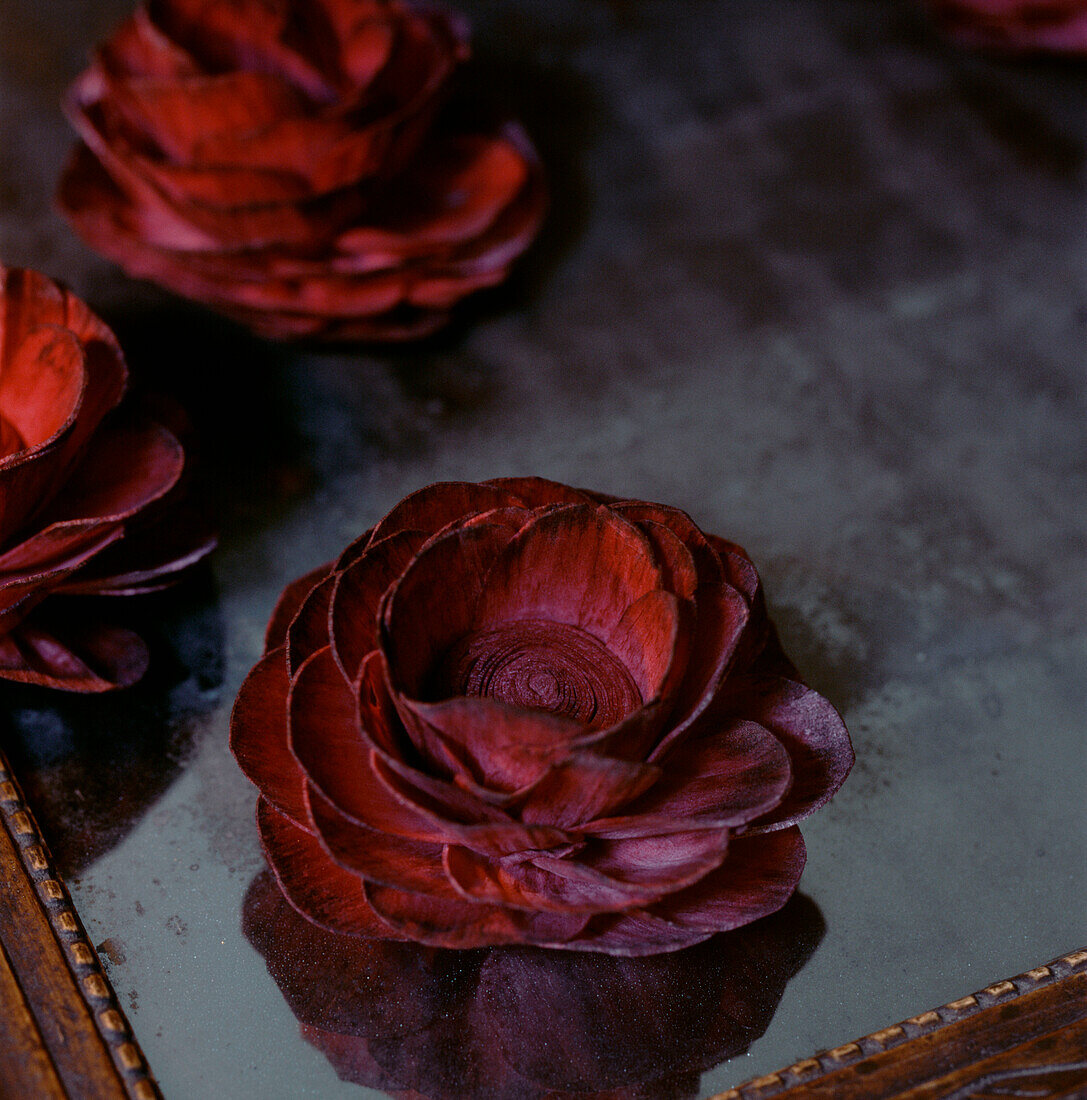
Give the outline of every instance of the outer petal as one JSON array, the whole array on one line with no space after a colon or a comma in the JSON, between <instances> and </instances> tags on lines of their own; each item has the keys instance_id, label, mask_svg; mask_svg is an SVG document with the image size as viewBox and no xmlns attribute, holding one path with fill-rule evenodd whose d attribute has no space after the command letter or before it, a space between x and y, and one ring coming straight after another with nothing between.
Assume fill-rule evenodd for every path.
<instances>
[{"instance_id":1,"label":"outer petal","mask_svg":"<svg viewBox=\"0 0 1087 1100\"><path fill-rule=\"evenodd\" d=\"M96 623L80 624L67 619L54 623L36 614L0 638L0 678L68 691L96 693L129 686L142 676L148 663L148 650L140 638L128 630Z\"/></svg>"},{"instance_id":2,"label":"outer petal","mask_svg":"<svg viewBox=\"0 0 1087 1100\"><path fill-rule=\"evenodd\" d=\"M558 945L569 941L584 927L587 919L583 914L531 912L455 899L439 899L386 887L367 886L366 896L374 910L394 933L430 945L460 949L509 943L522 944Z\"/></svg>"},{"instance_id":3,"label":"outer petal","mask_svg":"<svg viewBox=\"0 0 1087 1100\"><path fill-rule=\"evenodd\" d=\"M315 836L272 807L263 797L257 804L257 821L265 854L284 894L293 907L316 924L340 934L378 938L395 938L395 933L376 917L366 900L362 880L356 875L339 867L327 856Z\"/></svg>"},{"instance_id":4,"label":"outer petal","mask_svg":"<svg viewBox=\"0 0 1087 1100\"><path fill-rule=\"evenodd\" d=\"M309 592L328 575L331 567L327 564L317 568L289 583L280 596L267 626L265 636L265 651L276 648L286 642L287 630Z\"/></svg>"},{"instance_id":5,"label":"outer petal","mask_svg":"<svg viewBox=\"0 0 1087 1100\"><path fill-rule=\"evenodd\" d=\"M652 913L687 929L705 932L728 931L779 910L796 889L806 858L805 846L799 830L795 826L769 835L734 838L727 857L720 867L691 887L668 896L651 908Z\"/></svg>"},{"instance_id":6,"label":"outer petal","mask_svg":"<svg viewBox=\"0 0 1087 1100\"><path fill-rule=\"evenodd\" d=\"M793 785L783 801L748 830L754 832L783 829L802 819L827 802L842 785L854 762L854 753L846 727L834 707L816 691L791 680L781 678L749 685L730 708L733 712L753 719L771 731L790 754Z\"/></svg>"},{"instance_id":7,"label":"outer petal","mask_svg":"<svg viewBox=\"0 0 1087 1100\"><path fill-rule=\"evenodd\" d=\"M230 722L230 747L241 769L257 786L266 800L300 826L308 821L301 770L288 745L287 706L290 687L284 648L280 647L266 654L249 673L242 685L234 705Z\"/></svg>"}]
</instances>

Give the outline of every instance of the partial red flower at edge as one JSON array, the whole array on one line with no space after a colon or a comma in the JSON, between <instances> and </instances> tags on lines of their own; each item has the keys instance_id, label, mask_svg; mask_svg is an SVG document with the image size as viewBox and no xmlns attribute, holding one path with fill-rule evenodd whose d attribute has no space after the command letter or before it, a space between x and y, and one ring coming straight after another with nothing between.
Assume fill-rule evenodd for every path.
<instances>
[{"instance_id":1,"label":"partial red flower at edge","mask_svg":"<svg viewBox=\"0 0 1087 1100\"><path fill-rule=\"evenodd\" d=\"M949 36L964 46L1010 53L1028 53L1043 52L1087 55L1087 0L927 0L935 17Z\"/></svg>"},{"instance_id":2,"label":"partial red flower at edge","mask_svg":"<svg viewBox=\"0 0 1087 1100\"><path fill-rule=\"evenodd\" d=\"M98 692L129 685L141 677L148 659L143 641L129 630L104 624L97 617L102 602L84 597L131 595L162 588L214 547L214 540L198 522L169 522L186 461L182 446L169 427L120 404L127 385L127 368L112 331L69 291L34 271L0 268L0 678L72 691Z\"/></svg>"},{"instance_id":3,"label":"partial red flower at edge","mask_svg":"<svg viewBox=\"0 0 1087 1100\"><path fill-rule=\"evenodd\" d=\"M513 122L480 131L439 116L454 70L469 54L464 22L431 6L391 0L245 0L217 5L188 0L148 0L98 50L67 96L67 112L83 140L63 173L58 205L84 239L127 271L218 309L269 338L397 340L422 336L445 324L454 305L472 291L499 283L536 234L547 201L541 168L528 138Z\"/></svg>"},{"instance_id":4,"label":"partial red flower at edge","mask_svg":"<svg viewBox=\"0 0 1087 1100\"><path fill-rule=\"evenodd\" d=\"M266 654L243 683L231 719L231 746L241 767L260 790L257 817L265 853L287 898L301 913L332 932L461 948L517 943L635 956L679 949L778 910L795 890L806 857L797 822L832 797L852 767L853 751L841 718L824 698L802 684L776 642L754 566L738 546L704 533L681 511L654 503L615 500L541 479L435 484L406 498L331 564L288 585L269 623Z\"/></svg>"}]
</instances>

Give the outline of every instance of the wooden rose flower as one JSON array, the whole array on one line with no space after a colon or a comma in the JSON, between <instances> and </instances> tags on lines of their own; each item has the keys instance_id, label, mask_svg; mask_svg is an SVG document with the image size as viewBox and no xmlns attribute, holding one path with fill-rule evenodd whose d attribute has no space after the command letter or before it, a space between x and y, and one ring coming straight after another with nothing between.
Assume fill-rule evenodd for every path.
<instances>
[{"instance_id":1,"label":"wooden rose flower","mask_svg":"<svg viewBox=\"0 0 1087 1100\"><path fill-rule=\"evenodd\" d=\"M929 0L935 16L949 35L964 45L991 50L1028 53L1041 52L1087 54L1087 0Z\"/></svg>"},{"instance_id":2,"label":"wooden rose flower","mask_svg":"<svg viewBox=\"0 0 1087 1100\"><path fill-rule=\"evenodd\" d=\"M829 702L802 684L777 647L754 568L742 549L700 531L683 512L656 504L612 500L535 478L433 485L406 498L334 563L288 586L269 624L266 654L246 678L232 713L232 751L260 791L258 822L268 860L289 900L305 915L333 931L461 948L514 942L633 955L678 949L778 910L795 890L806 856L797 822L832 796L852 766L848 732Z\"/></svg>"},{"instance_id":3,"label":"wooden rose flower","mask_svg":"<svg viewBox=\"0 0 1087 1100\"><path fill-rule=\"evenodd\" d=\"M102 601L84 597L135 594L160 588L212 548L213 540L195 526L172 527L167 507L184 469L184 449L167 426L118 406L126 387L127 369L111 330L70 292L34 271L0 268L0 678L74 691L95 692L131 684L143 673L148 657L142 640L129 630L103 624L98 618Z\"/></svg>"},{"instance_id":4,"label":"wooden rose flower","mask_svg":"<svg viewBox=\"0 0 1087 1100\"><path fill-rule=\"evenodd\" d=\"M431 7L398 0L149 0L101 46L66 98L69 116L83 140L61 178L58 204L85 241L130 272L200 301L271 337L384 340L416 337L437 329L466 294L499 283L536 234L546 200L541 171L529 141L516 125L469 130L438 117L452 73L469 52L463 22Z\"/></svg>"}]
</instances>

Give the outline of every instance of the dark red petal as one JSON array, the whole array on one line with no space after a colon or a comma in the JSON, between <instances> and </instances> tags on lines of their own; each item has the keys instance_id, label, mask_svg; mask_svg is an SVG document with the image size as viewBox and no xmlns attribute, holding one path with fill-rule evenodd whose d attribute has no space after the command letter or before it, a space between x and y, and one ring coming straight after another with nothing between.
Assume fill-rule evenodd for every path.
<instances>
[{"instance_id":1,"label":"dark red petal","mask_svg":"<svg viewBox=\"0 0 1087 1100\"><path fill-rule=\"evenodd\" d=\"M848 731L834 707L816 691L792 680L778 679L750 686L735 703L730 703L731 712L753 719L771 731L789 753L793 775L792 787L782 803L766 815L751 831L783 829L802 819L827 802L839 789L853 766L854 754Z\"/></svg>"},{"instance_id":2,"label":"dark red petal","mask_svg":"<svg viewBox=\"0 0 1087 1100\"><path fill-rule=\"evenodd\" d=\"M625 913L603 914L595 917L582 935L564 946L571 950L600 952L619 957L640 957L678 951L706 941L713 933L685 928L672 923L645 910L636 909Z\"/></svg>"},{"instance_id":3,"label":"dark red petal","mask_svg":"<svg viewBox=\"0 0 1087 1100\"><path fill-rule=\"evenodd\" d=\"M338 573L329 612L329 626L335 659L346 677L353 682L366 656L378 646L378 618L382 597L408 566L427 538L421 531L402 530L370 546L364 555Z\"/></svg>"},{"instance_id":4,"label":"dark red petal","mask_svg":"<svg viewBox=\"0 0 1087 1100\"><path fill-rule=\"evenodd\" d=\"M607 649L620 659L631 675L643 699L647 702L662 697L670 697L685 671L687 660L687 639L682 630L684 608L671 592L656 590L647 593L632 603L606 639Z\"/></svg>"},{"instance_id":5,"label":"dark red petal","mask_svg":"<svg viewBox=\"0 0 1087 1100\"><path fill-rule=\"evenodd\" d=\"M673 708L669 720L670 729L657 745L650 757L654 761L664 759L689 733L695 721L711 703L729 668L741 643L749 621L749 610L743 596L730 585L707 583L699 586L695 594L696 624L690 643L690 654L683 683L676 689Z\"/></svg>"},{"instance_id":6,"label":"dark red petal","mask_svg":"<svg viewBox=\"0 0 1087 1100\"><path fill-rule=\"evenodd\" d=\"M521 816L525 822L571 828L607 815L644 792L657 780L661 771L652 765L609 758L586 752L579 752L551 768L533 788L524 805Z\"/></svg>"},{"instance_id":7,"label":"dark red petal","mask_svg":"<svg viewBox=\"0 0 1087 1100\"><path fill-rule=\"evenodd\" d=\"M604 818L582 827L586 833L603 837L637 836L660 831L669 826L682 830L703 819L735 828L778 806L793 783L789 755L776 737L754 722L738 720L718 732L687 740L668 759L661 778L648 792L626 807L623 817Z\"/></svg>"},{"instance_id":8,"label":"dark red petal","mask_svg":"<svg viewBox=\"0 0 1087 1100\"><path fill-rule=\"evenodd\" d=\"M274 609L266 630L264 642L266 651L276 648L285 642L290 624L308 594L331 571L331 563L319 567L289 583L281 594Z\"/></svg>"},{"instance_id":9,"label":"dark red petal","mask_svg":"<svg viewBox=\"0 0 1087 1100\"><path fill-rule=\"evenodd\" d=\"M413 560L387 598L382 624L381 639L393 687L414 698L425 698L428 676L451 646L467 634L475 618L477 602L485 579L511 537L509 529L502 524L478 524L452 530L427 545Z\"/></svg>"},{"instance_id":10,"label":"dark red petal","mask_svg":"<svg viewBox=\"0 0 1087 1100\"><path fill-rule=\"evenodd\" d=\"M497 857L524 852L566 847L572 841L568 833L546 824L523 823L508 818L493 806L481 802L470 794L450 784L431 779L396 761L378 754L373 761L374 772L392 794L407 808L431 823L436 833L449 843L461 844L487 856Z\"/></svg>"},{"instance_id":11,"label":"dark red petal","mask_svg":"<svg viewBox=\"0 0 1087 1100\"><path fill-rule=\"evenodd\" d=\"M603 640L614 630L628 607L646 593L660 587L661 576L650 544L638 529L605 508L573 504L544 513L523 528L496 561L487 576L476 619L479 626L531 618L575 625Z\"/></svg>"},{"instance_id":12,"label":"dark red petal","mask_svg":"<svg viewBox=\"0 0 1087 1100\"><path fill-rule=\"evenodd\" d=\"M308 591L290 622L286 636L286 661L289 675L293 678L305 662L319 650L327 649L330 643L329 630L330 604L337 576L334 572L323 577Z\"/></svg>"},{"instance_id":13,"label":"dark red petal","mask_svg":"<svg viewBox=\"0 0 1087 1100\"><path fill-rule=\"evenodd\" d=\"M804 843L799 830L794 826L785 830L765 835L733 838L725 861L696 884L667 897L651 908L653 913L688 929L706 932L727 931L765 916L781 908L795 890L803 869L806 856Z\"/></svg>"},{"instance_id":14,"label":"dark red petal","mask_svg":"<svg viewBox=\"0 0 1087 1100\"><path fill-rule=\"evenodd\" d=\"M455 482L442 482L427 486L405 497L380 521L371 534L371 543L375 543L399 531L406 530L426 531L432 535L453 521L473 514L520 503L515 494L506 489L485 483Z\"/></svg>"},{"instance_id":15,"label":"dark red petal","mask_svg":"<svg viewBox=\"0 0 1087 1100\"><path fill-rule=\"evenodd\" d=\"M366 900L363 883L360 878L336 865L323 850L316 837L279 812L262 797L257 804L257 819L263 850L283 893L295 909L316 924L340 934L373 938L389 938L392 934L388 926L376 917Z\"/></svg>"},{"instance_id":16,"label":"dark red petal","mask_svg":"<svg viewBox=\"0 0 1087 1100\"><path fill-rule=\"evenodd\" d=\"M81 462L42 518L42 524L76 524L89 520L116 521L126 519L166 493L178 482L184 466L184 452L176 437L164 427L155 422L131 419L102 426L94 435Z\"/></svg>"},{"instance_id":17,"label":"dark red petal","mask_svg":"<svg viewBox=\"0 0 1087 1100\"><path fill-rule=\"evenodd\" d=\"M592 914L626 909L657 900L662 895L659 890L647 889L612 880L605 875L595 874L576 864L576 856L570 862L569 874L566 867L540 867L533 861L516 862L491 860L462 847L450 847L446 859L447 874L463 897L476 902L511 907L522 910L574 914Z\"/></svg>"},{"instance_id":18,"label":"dark red petal","mask_svg":"<svg viewBox=\"0 0 1087 1100\"><path fill-rule=\"evenodd\" d=\"M569 754L571 744L583 731L581 724L543 711L529 711L509 706L499 700L485 697L458 697L435 703L410 702L411 710L455 746L459 758L465 761L478 781L487 787L503 792L515 791L534 783L555 763Z\"/></svg>"},{"instance_id":19,"label":"dark red petal","mask_svg":"<svg viewBox=\"0 0 1087 1100\"><path fill-rule=\"evenodd\" d=\"M439 843L432 843L390 834L351 821L342 814L311 785L307 796L311 815L323 847L338 865L370 882L443 897L452 896L453 890L443 869L443 846Z\"/></svg>"},{"instance_id":20,"label":"dark red petal","mask_svg":"<svg viewBox=\"0 0 1087 1100\"><path fill-rule=\"evenodd\" d=\"M97 623L78 623L67 617L39 618L37 611L34 616L0 637L0 678L57 689L85 693L96 693L129 686L142 676L148 664L148 652L142 640L131 631Z\"/></svg>"},{"instance_id":21,"label":"dark red petal","mask_svg":"<svg viewBox=\"0 0 1087 1100\"><path fill-rule=\"evenodd\" d=\"M75 334L53 323L40 325L20 334L18 345L13 343L13 334L4 331L0 377L0 416L17 431L27 449L39 448L73 423L80 405L86 382L84 352ZM14 304L5 303L4 318L15 312ZM16 327L27 322L26 316L12 318Z\"/></svg>"},{"instance_id":22,"label":"dark red petal","mask_svg":"<svg viewBox=\"0 0 1087 1100\"><path fill-rule=\"evenodd\" d=\"M657 524L672 532L687 548L695 565L700 583L719 583L726 578L719 553L713 548L707 535L702 532L686 513L678 509L662 505L638 501L621 501L608 505L618 514L640 525Z\"/></svg>"},{"instance_id":23,"label":"dark red petal","mask_svg":"<svg viewBox=\"0 0 1087 1100\"><path fill-rule=\"evenodd\" d=\"M689 600L695 595L699 582L699 577L693 554L678 536L665 525L648 520L641 520L638 525L653 547L662 572L663 587L683 600Z\"/></svg>"},{"instance_id":24,"label":"dark red petal","mask_svg":"<svg viewBox=\"0 0 1087 1100\"><path fill-rule=\"evenodd\" d=\"M374 910L394 933L431 945L459 949L506 944L536 944L554 946L567 942L584 927L587 917L576 914L533 912L465 901L433 898L388 887L367 886L367 898Z\"/></svg>"},{"instance_id":25,"label":"dark red petal","mask_svg":"<svg viewBox=\"0 0 1087 1100\"><path fill-rule=\"evenodd\" d=\"M234 705L230 722L230 747L241 769L270 803L300 825L307 821L307 808L304 800L303 775L288 745L287 712L289 685L284 648L280 647L266 654L251 670L242 685Z\"/></svg>"},{"instance_id":26,"label":"dark red petal","mask_svg":"<svg viewBox=\"0 0 1087 1100\"><path fill-rule=\"evenodd\" d=\"M565 873L560 864L583 867L594 875L604 876L631 889L640 888L648 901L650 894L669 893L698 881L722 863L729 846L729 831L723 827L701 828L694 824L686 831L608 840L592 839L572 858L560 861L548 856L535 857L535 865L560 873Z\"/></svg>"},{"instance_id":27,"label":"dark red petal","mask_svg":"<svg viewBox=\"0 0 1087 1100\"><path fill-rule=\"evenodd\" d=\"M593 499L581 490L553 481L538 477L507 477L486 480L483 484L510 494L528 508L536 508L549 505L591 503Z\"/></svg>"}]
</instances>

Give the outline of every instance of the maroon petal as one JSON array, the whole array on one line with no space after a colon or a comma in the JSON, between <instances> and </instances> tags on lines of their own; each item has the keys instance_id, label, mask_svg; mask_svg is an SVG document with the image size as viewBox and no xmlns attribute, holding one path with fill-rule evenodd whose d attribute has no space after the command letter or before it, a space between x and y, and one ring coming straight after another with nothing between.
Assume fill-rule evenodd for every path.
<instances>
[{"instance_id":1,"label":"maroon petal","mask_svg":"<svg viewBox=\"0 0 1087 1100\"><path fill-rule=\"evenodd\" d=\"M328 857L315 836L278 811L262 797L257 803L257 822L265 855L286 898L297 911L318 925L340 934L373 938L395 938L395 932L377 918L366 900L363 882L358 876L341 868Z\"/></svg>"},{"instance_id":2,"label":"maroon petal","mask_svg":"<svg viewBox=\"0 0 1087 1100\"><path fill-rule=\"evenodd\" d=\"M510 494L529 509L560 504L577 504L592 503L592 498L583 491L541 477L505 477L486 480L483 484Z\"/></svg>"},{"instance_id":3,"label":"maroon petal","mask_svg":"<svg viewBox=\"0 0 1087 1100\"><path fill-rule=\"evenodd\" d=\"M530 523L509 544L488 573L477 617L478 626L532 618L574 625L603 640L614 630L629 606L645 594L660 587L661 575L650 544L638 529L605 508L573 505L546 512Z\"/></svg>"},{"instance_id":4,"label":"maroon petal","mask_svg":"<svg viewBox=\"0 0 1087 1100\"><path fill-rule=\"evenodd\" d=\"M56 622L27 620L0 638L0 678L67 691L96 693L129 686L142 676L147 667L148 653L144 642L129 630L95 623L81 624L66 618Z\"/></svg>"},{"instance_id":5,"label":"maroon petal","mask_svg":"<svg viewBox=\"0 0 1087 1100\"><path fill-rule=\"evenodd\" d=\"M410 702L412 710L456 748L458 757L466 762L480 783L500 792L518 791L534 783L546 773L549 767L569 754L571 744L584 730L580 723L547 712L522 710L495 699L483 697L459 697L435 703Z\"/></svg>"},{"instance_id":6,"label":"maroon petal","mask_svg":"<svg viewBox=\"0 0 1087 1100\"><path fill-rule=\"evenodd\" d=\"M338 865L370 882L438 896L450 896L453 891L443 869L443 845L393 835L355 823L342 814L311 785L307 796L311 815L321 841L327 852Z\"/></svg>"},{"instance_id":7,"label":"maroon petal","mask_svg":"<svg viewBox=\"0 0 1087 1100\"><path fill-rule=\"evenodd\" d=\"M567 942L583 928L587 919L584 915L563 913L531 912L457 899L439 899L382 886L367 886L366 896L374 910L394 933L430 945L460 949L509 943L522 944L558 945Z\"/></svg>"},{"instance_id":8,"label":"maroon petal","mask_svg":"<svg viewBox=\"0 0 1087 1100\"><path fill-rule=\"evenodd\" d=\"M511 538L508 528L500 524L480 524L452 529L426 546L413 560L387 598L380 637L394 688L413 698L426 698L428 676L451 646L467 634L475 618L477 600L491 567ZM411 722L411 716L404 714L405 722Z\"/></svg>"},{"instance_id":9,"label":"maroon petal","mask_svg":"<svg viewBox=\"0 0 1087 1100\"><path fill-rule=\"evenodd\" d=\"M636 909L628 912L613 914L602 914L593 918L589 926L579 937L564 945L569 950L600 952L619 957L640 957L678 951L705 941L713 933L682 927L645 910Z\"/></svg>"},{"instance_id":10,"label":"maroon petal","mask_svg":"<svg viewBox=\"0 0 1087 1100\"><path fill-rule=\"evenodd\" d=\"M378 617L382 597L408 566L426 540L422 531L402 530L371 545L364 556L344 568L337 577L330 607L328 623L335 658L345 676L354 682L365 657L378 646Z\"/></svg>"},{"instance_id":11,"label":"maroon petal","mask_svg":"<svg viewBox=\"0 0 1087 1100\"><path fill-rule=\"evenodd\" d=\"M333 572L320 578L306 594L290 622L286 635L286 661L289 675L293 678L299 671L303 664L319 650L327 649L329 645L329 620L331 600L337 577Z\"/></svg>"},{"instance_id":12,"label":"maroon petal","mask_svg":"<svg viewBox=\"0 0 1087 1100\"><path fill-rule=\"evenodd\" d=\"M660 770L652 765L610 758L587 752L579 752L551 768L533 788L526 801L521 814L523 821L571 828L607 815L647 790L660 776Z\"/></svg>"},{"instance_id":13,"label":"maroon petal","mask_svg":"<svg viewBox=\"0 0 1087 1100\"><path fill-rule=\"evenodd\" d=\"M513 493L501 487L486 483L454 482L439 482L416 491L403 499L388 513L372 531L370 543L375 543L399 531L406 530L426 531L433 534L449 524L472 514L519 503Z\"/></svg>"},{"instance_id":14,"label":"maroon petal","mask_svg":"<svg viewBox=\"0 0 1087 1100\"><path fill-rule=\"evenodd\" d=\"M730 708L735 713L751 718L772 732L789 753L793 778L792 787L782 802L751 828L751 832L783 829L802 819L827 802L839 789L853 766L854 754L848 732L835 708L819 693L795 681L780 678L751 685Z\"/></svg>"},{"instance_id":15,"label":"maroon petal","mask_svg":"<svg viewBox=\"0 0 1087 1100\"><path fill-rule=\"evenodd\" d=\"M317 568L289 583L280 596L274 609L266 629L264 642L266 651L276 648L285 642L290 624L310 591L329 574L331 566L327 564Z\"/></svg>"},{"instance_id":16,"label":"maroon petal","mask_svg":"<svg viewBox=\"0 0 1087 1100\"><path fill-rule=\"evenodd\" d=\"M697 931L712 932L726 931L748 923L778 910L794 892L802 872L806 856L804 843L798 828L794 827L762 836L745 836L732 839L727 857L721 866L693 886L667 897L652 907L652 912L682 927Z\"/></svg>"},{"instance_id":17,"label":"maroon petal","mask_svg":"<svg viewBox=\"0 0 1087 1100\"><path fill-rule=\"evenodd\" d=\"M242 771L259 789L266 800L299 825L307 821L302 774L288 744L287 704L290 687L284 649L280 647L266 654L252 669L241 686L230 718L230 747Z\"/></svg>"},{"instance_id":18,"label":"maroon petal","mask_svg":"<svg viewBox=\"0 0 1087 1100\"><path fill-rule=\"evenodd\" d=\"M737 721L720 731L687 741L669 757L661 778L648 792L626 807L624 816L600 819L582 827L583 831L596 836L617 838L655 833L669 826L682 830L703 819L732 827L740 826L778 806L789 790L792 782L791 758L778 739L753 721Z\"/></svg>"}]
</instances>

